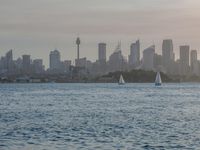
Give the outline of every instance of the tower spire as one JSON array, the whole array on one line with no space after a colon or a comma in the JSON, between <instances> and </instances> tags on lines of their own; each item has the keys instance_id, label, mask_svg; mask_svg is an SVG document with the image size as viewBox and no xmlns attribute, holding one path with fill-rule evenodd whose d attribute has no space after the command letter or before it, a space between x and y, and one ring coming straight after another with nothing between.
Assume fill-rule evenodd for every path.
<instances>
[{"instance_id":1,"label":"tower spire","mask_svg":"<svg viewBox=\"0 0 200 150\"><path fill-rule=\"evenodd\" d=\"M78 36L76 40L77 50L77 60L81 59L80 58L79 54L80 56L79 51L80 44L81 42L79 37Z\"/></svg>"}]
</instances>

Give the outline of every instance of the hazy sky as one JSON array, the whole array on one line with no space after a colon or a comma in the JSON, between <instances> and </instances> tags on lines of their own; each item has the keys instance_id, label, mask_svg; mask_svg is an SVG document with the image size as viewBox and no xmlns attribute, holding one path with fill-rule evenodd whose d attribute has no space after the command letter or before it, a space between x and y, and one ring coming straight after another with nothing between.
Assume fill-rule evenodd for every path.
<instances>
[{"instance_id":1,"label":"hazy sky","mask_svg":"<svg viewBox=\"0 0 200 150\"><path fill-rule=\"evenodd\" d=\"M200 0L0 0L0 55L4 55L5 52L10 49L14 49L15 58L20 56L23 54L31 54L33 59L36 58L41 58L45 59L45 65L49 64L48 63L49 52L57 48L62 53L62 59L74 59L76 56L75 38L79 35L81 38L81 57L86 57L94 61L97 59L97 44L100 42L107 42L107 58L113 51L118 41L122 41L122 49L125 56L129 55L129 50L130 44L139 38L141 41L142 49L152 44L156 44L156 51L160 54L161 48L162 40L166 38L172 38L174 42L177 55L179 51L178 45L185 44L190 44L192 49L200 49Z\"/></svg>"}]
</instances>

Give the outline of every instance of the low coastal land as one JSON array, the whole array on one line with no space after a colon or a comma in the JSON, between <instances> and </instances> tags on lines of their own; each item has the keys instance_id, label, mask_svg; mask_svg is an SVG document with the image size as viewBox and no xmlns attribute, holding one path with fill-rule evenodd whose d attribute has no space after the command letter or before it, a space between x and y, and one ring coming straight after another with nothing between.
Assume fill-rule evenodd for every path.
<instances>
[{"instance_id":1,"label":"low coastal land","mask_svg":"<svg viewBox=\"0 0 200 150\"><path fill-rule=\"evenodd\" d=\"M48 74L40 75L21 75L15 76L1 77L0 79L0 83L117 83L119 80L120 75L123 75L124 79L127 83L151 83L155 82L156 72L152 71L136 70L132 70L130 71L123 71L111 72L104 75L93 76L87 75L81 75L71 76L68 74L56 74L46 75ZM196 76L177 76L165 75L167 74L161 72L161 77L163 82L168 83L192 82L200 82L200 77Z\"/></svg>"}]
</instances>

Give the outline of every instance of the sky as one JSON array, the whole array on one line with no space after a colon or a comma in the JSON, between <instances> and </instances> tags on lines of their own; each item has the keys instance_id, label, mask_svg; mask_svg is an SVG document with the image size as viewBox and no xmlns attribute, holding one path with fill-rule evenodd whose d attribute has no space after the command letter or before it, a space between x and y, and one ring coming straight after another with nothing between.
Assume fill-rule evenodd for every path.
<instances>
[{"instance_id":1,"label":"sky","mask_svg":"<svg viewBox=\"0 0 200 150\"><path fill-rule=\"evenodd\" d=\"M107 43L107 59L114 50L118 42L121 41L123 54L127 57L130 51L130 44L139 38L141 42L141 52L147 47L153 44L156 44L156 52L160 54L161 50L162 40L170 38L173 39L174 45L174 50L178 59L179 55L179 45L190 45L191 49L197 49L200 57L200 0L0 0L0 56L4 55L9 49L13 49L14 57L15 59L23 54L30 54L32 59L39 58L44 59L44 63L48 68L49 60L49 53L51 50L58 49L61 53L61 59L64 60L69 59L74 60L76 56L76 48L75 41L77 36L80 36L81 40L80 57L86 57L94 62L98 56L98 43L103 42Z\"/></svg>"}]
</instances>

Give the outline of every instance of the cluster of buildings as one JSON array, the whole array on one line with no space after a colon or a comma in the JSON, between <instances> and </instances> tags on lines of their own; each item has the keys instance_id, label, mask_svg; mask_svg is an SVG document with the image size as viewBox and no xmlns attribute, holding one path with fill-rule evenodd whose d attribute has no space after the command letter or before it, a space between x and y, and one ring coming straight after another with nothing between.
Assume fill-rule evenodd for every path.
<instances>
[{"instance_id":1,"label":"cluster of buildings","mask_svg":"<svg viewBox=\"0 0 200 150\"><path fill-rule=\"evenodd\" d=\"M14 51L10 50L4 55L6 56L1 57L0 62L0 75L3 76L3 75L6 76L22 74L26 74L28 75L33 73L40 74L44 73L45 72L45 68L43 64L43 60L41 59L36 59L32 60L30 55L21 55L23 56L17 59L18 60L13 60L13 52Z\"/></svg>"},{"instance_id":2,"label":"cluster of buildings","mask_svg":"<svg viewBox=\"0 0 200 150\"><path fill-rule=\"evenodd\" d=\"M190 46L188 45L183 45L179 47L180 58L176 60L175 59L175 55L173 47L173 41L170 39L165 39L167 40L163 40L162 47L162 55L159 55L155 53L155 45L153 45L143 51L143 57L141 61L141 63L138 67L141 69L148 70L161 71L169 75L189 76L199 76L200 74L200 62L197 58L197 50L190 50Z\"/></svg>"},{"instance_id":3,"label":"cluster of buildings","mask_svg":"<svg viewBox=\"0 0 200 150\"><path fill-rule=\"evenodd\" d=\"M76 41L77 49L77 57L75 60L75 64L73 65L71 60L66 60L62 61L60 52L57 50L51 51L49 55L49 68L45 69L42 59L36 59L32 60L30 55L24 55L16 60L13 60L13 55L12 50L8 51L0 60L0 76L24 75L28 76L39 75L50 75L63 74L68 75L72 77L77 76L94 76L101 75L105 74L109 72L120 71L124 71L136 69L148 70L157 71L161 71L167 74L172 75L186 76L193 75L200 76L200 62L197 58L197 50L190 50L190 47L187 45L180 46L180 58L177 60L175 60L175 55L173 45L173 41L170 39L163 40L162 47L162 54L160 55L155 52L155 44L143 50L143 56L140 56L141 50L140 41L138 40L130 45L130 53L128 59L122 55L121 44L119 43L112 54L111 54L107 60L106 50L107 52L106 43L98 43L98 59L96 62L92 62L85 57L80 57L80 48L81 42L79 37Z\"/></svg>"}]
</instances>

